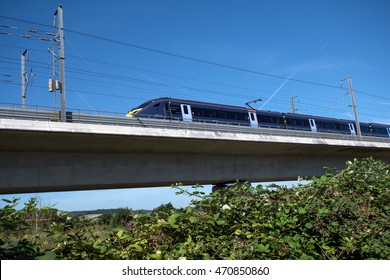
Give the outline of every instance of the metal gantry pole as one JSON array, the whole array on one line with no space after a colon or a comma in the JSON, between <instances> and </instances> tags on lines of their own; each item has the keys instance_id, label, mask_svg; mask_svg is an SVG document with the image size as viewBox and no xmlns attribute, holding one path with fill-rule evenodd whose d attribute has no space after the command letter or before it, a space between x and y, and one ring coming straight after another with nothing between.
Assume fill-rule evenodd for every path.
<instances>
[{"instance_id":1,"label":"metal gantry pole","mask_svg":"<svg viewBox=\"0 0 390 280\"><path fill-rule=\"evenodd\" d=\"M340 83L340 87L343 80L348 80L349 93L350 93L352 105L353 110L355 119L355 124L357 132L359 139L361 139L361 133L360 124L358 119L358 115L357 112L355 99L352 84L352 79L351 77L347 77L347 78L341 80Z\"/></svg>"},{"instance_id":2,"label":"metal gantry pole","mask_svg":"<svg viewBox=\"0 0 390 280\"><path fill-rule=\"evenodd\" d=\"M26 107L26 88L27 88L26 84L27 80L26 76L25 65L26 57L28 50L26 49L21 55L21 90L22 108L25 109Z\"/></svg>"},{"instance_id":3,"label":"metal gantry pole","mask_svg":"<svg viewBox=\"0 0 390 280\"><path fill-rule=\"evenodd\" d=\"M290 98L290 102L292 113L294 113L295 115L296 112L294 104L294 98L298 98L298 96L295 96Z\"/></svg>"},{"instance_id":4,"label":"metal gantry pole","mask_svg":"<svg viewBox=\"0 0 390 280\"><path fill-rule=\"evenodd\" d=\"M58 58L60 63L60 88L61 108L61 122L66 122L66 103L65 70L65 66L64 45L64 40L63 19L63 10L61 5L59 5L59 6L54 14L56 17L57 15L58 22L59 46L59 54Z\"/></svg>"},{"instance_id":5,"label":"metal gantry pole","mask_svg":"<svg viewBox=\"0 0 390 280\"><path fill-rule=\"evenodd\" d=\"M348 79L349 92L350 91L352 105L354 113L356 126L358 137L361 138L361 133L360 124L358 120L358 116L357 112L355 99L353 90L352 85L352 79L350 76Z\"/></svg>"}]
</instances>

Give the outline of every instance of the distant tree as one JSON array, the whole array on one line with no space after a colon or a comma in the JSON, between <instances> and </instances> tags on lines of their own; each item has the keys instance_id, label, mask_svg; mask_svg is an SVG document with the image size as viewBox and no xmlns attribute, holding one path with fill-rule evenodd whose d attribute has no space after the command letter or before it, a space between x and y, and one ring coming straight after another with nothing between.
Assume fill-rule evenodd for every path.
<instances>
[{"instance_id":1,"label":"distant tree","mask_svg":"<svg viewBox=\"0 0 390 280\"><path fill-rule=\"evenodd\" d=\"M102 214L98 219L98 223L99 225L103 225L107 226L111 225L113 218L114 214L110 213L104 213L106 214Z\"/></svg>"},{"instance_id":2,"label":"distant tree","mask_svg":"<svg viewBox=\"0 0 390 280\"><path fill-rule=\"evenodd\" d=\"M126 226L129 222L133 220L134 216L135 215L133 210L126 207L127 208L120 208L114 213L112 217L111 226L115 227L118 226Z\"/></svg>"},{"instance_id":3,"label":"distant tree","mask_svg":"<svg viewBox=\"0 0 390 280\"><path fill-rule=\"evenodd\" d=\"M169 213L173 210L177 210L176 209L172 204L171 202L170 202L166 204L162 204L151 211L154 213Z\"/></svg>"}]
</instances>

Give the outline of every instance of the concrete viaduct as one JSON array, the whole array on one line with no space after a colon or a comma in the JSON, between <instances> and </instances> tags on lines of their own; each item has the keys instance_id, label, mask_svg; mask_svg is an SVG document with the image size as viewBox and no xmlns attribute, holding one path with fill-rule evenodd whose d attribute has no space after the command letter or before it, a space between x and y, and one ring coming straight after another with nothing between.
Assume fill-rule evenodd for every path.
<instances>
[{"instance_id":1,"label":"concrete viaduct","mask_svg":"<svg viewBox=\"0 0 390 280\"><path fill-rule=\"evenodd\" d=\"M335 137L331 135L312 134L311 132L292 132L270 129L218 126L211 130L184 124L174 128L167 126L165 122L153 127L74 123L68 123L34 120L5 119L0 119L0 194L81 190L168 186L177 182L185 184L213 184L243 179L255 182L283 180L295 180L299 177L321 176L325 171L324 166L341 168L345 166L345 162L356 157L373 157L386 161L390 160L390 139L359 140L351 136Z\"/></svg>"}]
</instances>

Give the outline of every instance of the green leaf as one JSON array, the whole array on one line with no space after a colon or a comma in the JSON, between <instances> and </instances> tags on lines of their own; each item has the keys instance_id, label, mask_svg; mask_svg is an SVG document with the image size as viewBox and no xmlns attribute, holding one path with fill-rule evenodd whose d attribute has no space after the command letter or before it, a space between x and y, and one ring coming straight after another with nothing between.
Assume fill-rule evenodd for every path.
<instances>
[{"instance_id":1,"label":"green leaf","mask_svg":"<svg viewBox=\"0 0 390 280\"><path fill-rule=\"evenodd\" d=\"M124 231L123 230L119 230L116 235L120 238L122 238Z\"/></svg>"},{"instance_id":2,"label":"green leaf","mask_svg":"<svg viewBox=\"0 0 390 280\"><path fill-rule=\"evenodd\" d=\"M268 251L268 250L270 246L270 244L262 245L264 244L260 244L257 246L257 250L262 253Z\"/></svg>"},{"instance_id":3,"label":"green leaf","mask_svg":"<svg viewBox=\"0 0 390 280\"><path fill-rule=\"evenodd\" d=\"M323 245L321 246L324 250L329 251L333 250L331 249L333 248L327 245Z\"/></svg>"},{"instance_id":4,"label":"green leaf","mask_svg":"<svg viewBox=\"0 0 390 280\"><path fill-rule=\"evenodd\" d=\"M293 249L296 249L298 247L299 243L292 241L288 241L289 246Z\"/></svg>"},{"instance_id":5,"label":"green leaf","mask_svg":"<svg viewBox=\"0 0 390 280\"><path fill-rule=\"evenodd\" d=\"M179 213L175 213L173 214L168 218L168 222L167 222L172 228L176 228L180 227L176 224L176 219L180 216L182 215Z\"/></svg>"},{"instance_id":6,"label":"green leaf","mask_svg":"<svg viewBox=\"0 0 390 280\"><path fill-rule=\"evenodd\" d=\"M338 225L340 224L336 221L334 221L329 224L334 227L340 226Z\"/></svg>"},{"instance_id":7,"label":"green leaf","mask_svg":"<svg viewBox=\"0 0 390 280\"><path fill-rule=\"evenodd\" d=\"M198 222L198 218L194 216L191 216L189 219L191 223L195 223Z\"/></svg>"},{"instance_id":8,"label":"green leaf","mask_svg":"<svg viewBox=\"0 0 390 280\"><path fill-rule=\"evenodd\" d=\"M302 254L300 257L300 260L314 260L314 258L313 257L306 254Z\"/></svg>"},{"instance_id":9,"label":"green leaf","mask_svg":"<svg viewBox=\"0 0 390 280\"><path fill-rule=\"evenodd\" d=\"M307 213L306 209L301 207L298 208L298 213L302 215Z\"/></svg>"},{"instance_id":10,"label":"green leaf","mask_svg":"<svg viewBox=\"0 0 390 280\"><path fill-rule=\"evenodd\" d=\"M56 258L56 253L52 251L46 251L44 255L37 258L37 260L55 260Z\"/></svg>"},{"instance_id":11,"label":"green leaf","mask_svg":"<svg viewBox=\"0 0 390 280\"><path fill-rule=\"evenodd\" d=\"M134 244L129 247L133 248L138 252L143 252L143 248L137 244Z\"/></svg>"},{"instance_id":12,"label":"green leaf","mask_svg":"<svg viewBox=\"0 0 390 280\"><path fill-rule=\"evenodd\" d=\"M305 224L305 227L309 229L311 229L313 226L313 224L309 222Z\"/></svg>"},{"instance_id":13,"label":"green leaf","mask_svg":"<svg viewBox=\"0 0 390 280\"><path fill-rule=\"evenodd\" d=\"M330 210L326 208L322 208L318 209L317 215L319 216L329 214L330 212Z\"/></svg>"}]
</instances>

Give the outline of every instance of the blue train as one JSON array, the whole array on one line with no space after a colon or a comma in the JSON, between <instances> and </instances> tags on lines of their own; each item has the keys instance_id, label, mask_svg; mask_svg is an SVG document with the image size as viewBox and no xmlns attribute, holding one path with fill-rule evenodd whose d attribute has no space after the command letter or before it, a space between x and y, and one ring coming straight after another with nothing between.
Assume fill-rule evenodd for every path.
<instances>
[{"instance_id":1,"label":"blue train","mask_svg":"<svg viewBox=\"0 0 390 280\"><path fill-rule=\"evenodd\" d=\"M224 124L285 129L301 130L315 132L336 133L356 135L356 130L354 121L290 113L284 113L250 109L243 107L217 104L169 98L158 98L144 103L128 112L126 117L149 118L176 120L191 122L224 123ZM390 138L390 125L360 122L360 127L362 136L370 136Z\"/></svg>"}]
</instances>

